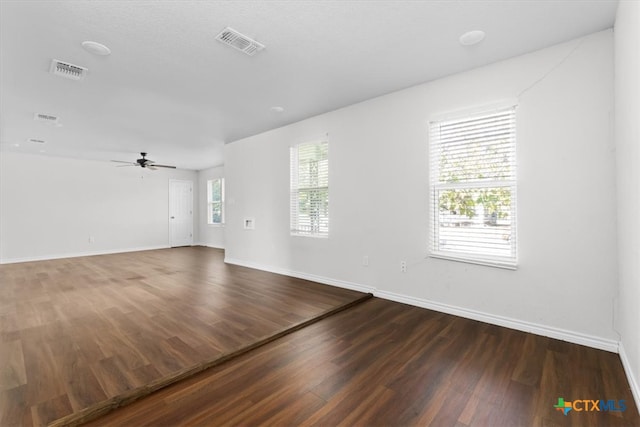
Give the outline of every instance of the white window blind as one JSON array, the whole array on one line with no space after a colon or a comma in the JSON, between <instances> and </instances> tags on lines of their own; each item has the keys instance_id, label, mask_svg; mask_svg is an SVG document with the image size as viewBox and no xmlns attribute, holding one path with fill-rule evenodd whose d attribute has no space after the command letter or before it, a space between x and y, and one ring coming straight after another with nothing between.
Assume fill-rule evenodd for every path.
<instances>
[{"instance_id":1,"label":"white window blind","mask_svg":"<svg viewBox=\"0 0 640 427\"><path fill-rule=\"evenodd\" d=\"M300 144L290 148L290 227L292 235L298 235L320 237L328 237L329 231L329 185L328 162L328 150L329 146L327 141L320 141Z\"/></svg>"},{"instance_id":2,"label":"white window blind","mask_svg":"<svg viewBox=\"0 0 640 427\"><path fill-rule=\"evenodd\" d=\"M432 256L511 268L515 268L517 259L516 230L516 145L515 106L454 119L430 122L430 183L432 214L430 244L430 252Z\"/></svg>"},{"instance_id":3,"label":"white window blind","mask_svg":"<svg viewBox=\"0 0 640 427\"><path fill-rule=\"evenodd\" d=\"M208 220L208 224L224 224L224 181L223 177L218 179L210 180L207 183L207 192L208 212L207 216Z\"/></svg>"}]
</instances>

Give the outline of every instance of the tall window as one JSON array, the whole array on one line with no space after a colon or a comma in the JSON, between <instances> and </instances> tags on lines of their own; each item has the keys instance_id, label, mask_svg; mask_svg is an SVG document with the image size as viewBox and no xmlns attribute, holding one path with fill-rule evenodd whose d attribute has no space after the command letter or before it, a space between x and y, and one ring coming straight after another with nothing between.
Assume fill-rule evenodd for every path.
<instances>
[{"instance_id":1,"label":"tall window","mask_svg":"<svg viewBox=\"0 0 640 427\"><path fill-rule=\"evenodd\" d=\"M515 106L457 118L430 122L430 183L432 214L430 252L432 256L515 269L517 259L516 232L516 155Z\"/></svg>"},{"instance_id":2,"label":"tall window","mask_svg":"<svg viewBox=\"0 0 640 427\"><path fill-rule=\"evenodd\" d=\"M208 207L208 212L207 216L208 220L208 224L224 224L224 181L223 177L218 179L210 180L207 183Z\"/></svg>"},{"instance_id":3,"label":"tall window","mask_svg":"<svg viewBox=\"0 0 640 427\"><path fill-rule=\"evenodd\" d=\"M329 146L327 141L303 143L290 148L290 219L291 235L297 235L323 237L328 237L329 231L329 193L328 170L328 150Z\"/></svg>"}]
</instances>

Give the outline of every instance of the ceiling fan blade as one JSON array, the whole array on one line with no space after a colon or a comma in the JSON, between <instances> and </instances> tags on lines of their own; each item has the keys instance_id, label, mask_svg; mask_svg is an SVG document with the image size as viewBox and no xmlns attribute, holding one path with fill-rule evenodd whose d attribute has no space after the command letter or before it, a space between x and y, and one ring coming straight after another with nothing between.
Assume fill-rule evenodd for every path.
<instances>
[{"instance_id":1,"label":"ceiling fan blade","mask_svg":"<svg viewBox=\"0 0 640 427\"><path fill-rule=\"evenodd\" d=\"M118 165L115 167L124 167L137 166L137 164L133 164L129 163L131 164Z\"/></svg>"},{"instance_id":2,"label":"ceiling fan blade","mask_svg":"<svg viewBox=\"0 0 640 427\"><path fill-rule=\"evenodd\" d=\"M138 166L143 168L147 168L153 170L157 170L157 168L165 168L176 169L176 166L166 165L158 165L152 160L146 158L147 153L143 152L139 154L141 154L142 158L136 160L136 162L131 162L115 160L110 161L118 163L124 163L116 167L131 166Z\"/></svg>"}]
</instances>

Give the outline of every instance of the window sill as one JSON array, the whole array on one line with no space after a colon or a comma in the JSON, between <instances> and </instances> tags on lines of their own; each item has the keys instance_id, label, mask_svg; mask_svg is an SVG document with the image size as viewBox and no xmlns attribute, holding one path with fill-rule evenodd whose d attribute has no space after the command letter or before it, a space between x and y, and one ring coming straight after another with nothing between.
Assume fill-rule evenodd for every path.
<instances>
[{"instance_id":1,"label":"window sill","mask_svg":"<svg viewBox=\"0 0 640 427\"><path fill-rule=\"evenodd\" d=\"M485 266L510 270L514 271L517 270L517 264L514 262L495 260L483 258L475 258L471 257L459 256L443 253L430 253L429 257L433 258L446 260L465 263Z\"/></svg>"},{"instance_id":2,"label":"window sill","mask_svg":"<svg viewBox=\"0 0 640 427\"><path fill-rule=\"evenodd\" d=\"M215 224L210 223L206 224L211 227L216 227L216 228L220 227L224 227L226 225L223 223L219 224Z\"/></svg>"},{"instance_id":3,"label":"window sill","mask_svg":"<svg viewBox=\"0 0 640 427\"><path fill-rule=\"evenodd\" d=\"M290 235L293 237L306 237L318 239L326 239L330 236L326 235L311 234L297 233L293 233L293 231Z\"/></svg>"}]
</instances>

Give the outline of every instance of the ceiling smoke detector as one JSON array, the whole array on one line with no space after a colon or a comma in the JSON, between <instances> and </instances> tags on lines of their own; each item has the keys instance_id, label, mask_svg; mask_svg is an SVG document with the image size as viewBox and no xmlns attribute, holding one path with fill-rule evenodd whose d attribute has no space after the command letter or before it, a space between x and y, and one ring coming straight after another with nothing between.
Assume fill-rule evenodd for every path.
<instances>
[{"instance_id":1,"label":"ceiling smoke detector","mask_svg":"<svg viewBox=\"0 0 640 427\"><path fill-rule=\"evenodd\" d=\"M82 67L61 61L59 60L53 59L51 64L50 71L52 74L74 80L81 80L85 77L88 70L87 68Z\"/></svg>"},{"instance_id":2,"label":"ceiling smoke detector","mask_svg":"<svg viewBox=\"0 0 640 427\"><path fill-rule=\"evenodd\" d=\"M217 40L234 48L252 57L256 53L265 48L265 46L258 42L236 31L229 27L227 27L219 33L216 37Z\"/></svg>"},{"instance_id":3,"label":"ceiling smoke detector","mask_svg":"<svg viewBox=\"0 0 640 427\"><path fill-rule=\"evenodd\" d=\"M111 50L106 46L100 43L92 41L85 41L80 45L88 52L96 55L103 56L107 56L111 54Z\"/></svg>"},{"instance_id":4,"label":"ceiling smoke detector","mask_svg":"<svg viewBox=\"0 0 640 427\"><path fill-rule=\"evenodd\" d=\"M485 36L485 32L481 30L474 30L465 33L460 36L459 41L461 45L466 46L472 46L477 44L484 40Z\"/></svg>"}]
</instances>

